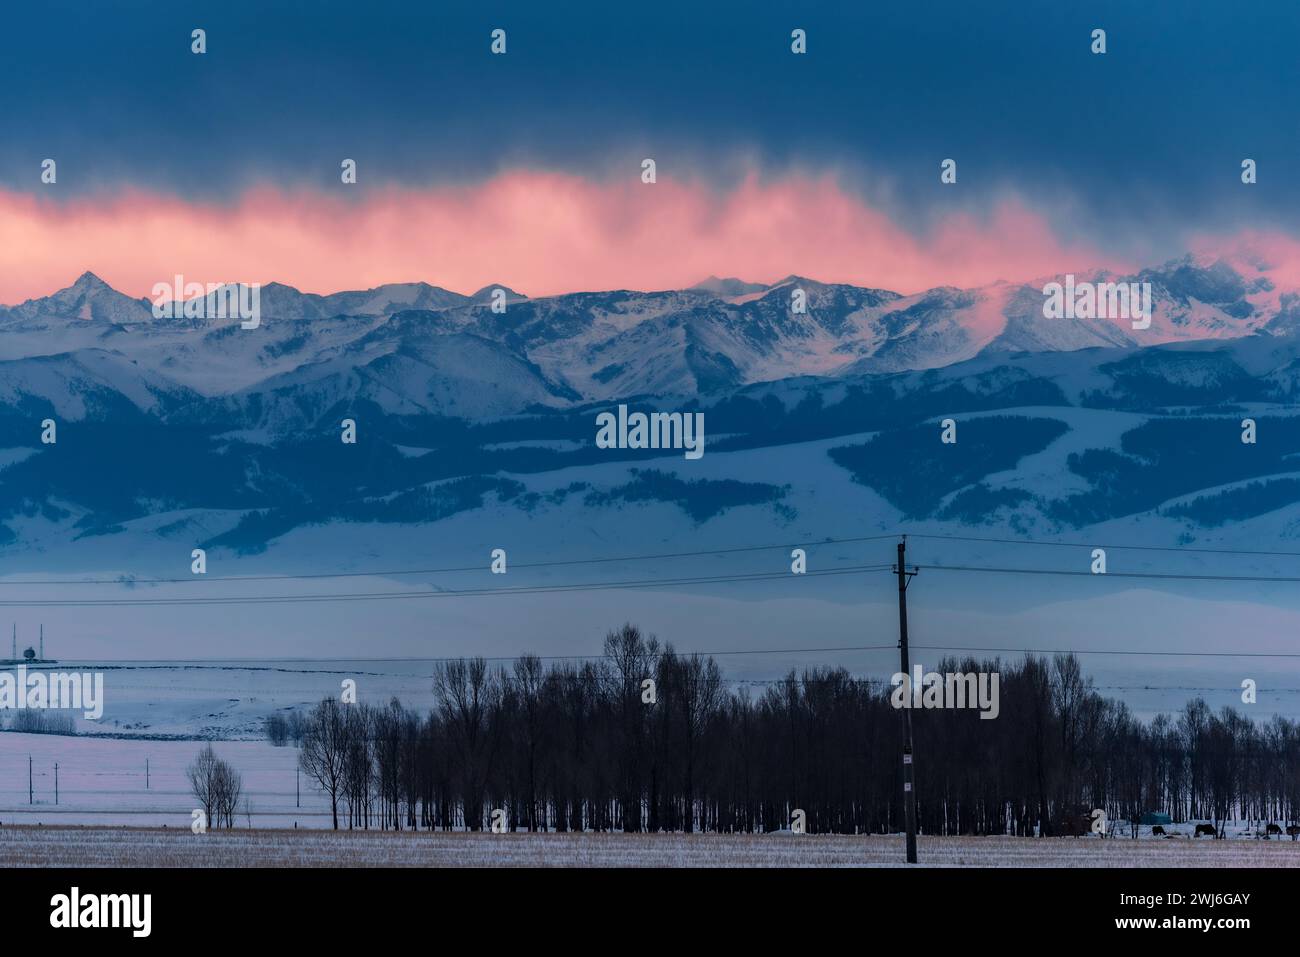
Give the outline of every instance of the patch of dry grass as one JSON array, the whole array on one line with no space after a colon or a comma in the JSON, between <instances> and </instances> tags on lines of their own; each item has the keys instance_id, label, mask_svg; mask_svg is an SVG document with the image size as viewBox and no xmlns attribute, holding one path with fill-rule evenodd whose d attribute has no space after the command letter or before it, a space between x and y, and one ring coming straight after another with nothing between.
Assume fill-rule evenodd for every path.
<instances>
[{"instance_id":1,"label":"patch of dry grass","mask_svg":"<svg viewBox=\"0 0 1300 957\"><path fill-rule=\"evenodd\" d=\"M195 835L184 829L0 826L0 867L328 867L351 866L445 867L822 867L903 866L903 840L900 836L656 834L525 834L288 830L234 830ZM943 867L1219 867L1262 866L1300 867L1300 842L1278 841L1036 839L1005 837L922 837L918 844L921 865Z\"/></svg>"}]
</instances>

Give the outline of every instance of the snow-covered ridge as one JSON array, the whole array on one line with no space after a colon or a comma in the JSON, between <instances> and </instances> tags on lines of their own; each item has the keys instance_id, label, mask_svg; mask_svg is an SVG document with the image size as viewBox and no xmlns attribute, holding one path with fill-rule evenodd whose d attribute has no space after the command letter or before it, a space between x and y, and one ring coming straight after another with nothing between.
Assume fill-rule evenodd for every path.
<instances>
[{"instance_id":1,"label":"snow-covered ridge","mask_svg":"<svg viewBox=\"0 0 1300 957\"><path fill-rule=\"evenodd\" d=\"M50 296L0 310L0 378L10 392L50 373L32 368L28 360L57 358L105 377L106 355L129 369L119 389L143 408L151 402L140 390L247 398L291 389L317 391L316 404L345 389L359 389L387 410L474 417L639 395L696 395L804 375L839 376L938 368L982 355L1141 346L1179 341L1234 338L1255 333L1290 336L1300 325L1300 292L1279 287L1259 262L1182 258L1128 277L1092 273L1079 280L1150 282L1154 307L1151 328L1136 332L1125 319L1045 319L1042 286L1054 276L1022 284L1002 282L974 289L938 288L911 295L792 276L770 285L713 277L685 290L576 292L532 300L504 286L489 286L469 296L424 283L401 283L322 296L273 282L260 288L262 321L255 330L242 330L237 319L155 319L150 301L123 295L89 272ZM493 291L505 289L505 312L493 310ZM792 306L797 291L806 296L806 310Z\"/></svg>"}]
</instances>

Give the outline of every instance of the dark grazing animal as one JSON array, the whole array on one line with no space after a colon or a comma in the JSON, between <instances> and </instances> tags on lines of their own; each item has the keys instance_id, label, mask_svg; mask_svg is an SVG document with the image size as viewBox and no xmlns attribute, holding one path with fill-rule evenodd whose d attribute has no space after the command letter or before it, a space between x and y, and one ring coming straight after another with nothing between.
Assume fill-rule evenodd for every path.
<instances>
[{"instance_id":1,"label":"dark grazing animal","mask_svg":"<svg viewBox=\"0 0 1300 957\"><path fill-rule=\"evenodd\" d=\"M1274 823L1269 823L1266 827L1265 832L1267 836L1277 835L1280 837L1283 832L1281 827Z\"/></svg>"},{"instance_id":2,"label":"dark grazing animal","mask_svg":"<svg viewBox=\"0 0 1300 957\"><path fill-rule=\"evenodd\" d=\"M1152 827L1152 835L1165 835L1166 833L1163 827L1158 825Z\"/></svg>"},{"instance_id":3,"label":"dark grazing animal","mask_svg":"<svg viewBox=\"0 0 1300 957\"><path fill-rule=\"evenodd\" d=\"M1217 837L1217 831L1213 825L1205 824L1198 824L1195 828L1195 836L1198 837L1204 835L1208 835L1212 837Z\"/></svg>"},{"instance_id":4,"label":"dark grazing animal","mask_svg":"<svg viewBox=\"0 0 1300 957\"><path fill-rule=\"evenodd\" d=\"M1294 842L1300 836L1300 825L1291 824L1286 829L1286 833L1291 837Z\"/></svg>"}]
</instances>

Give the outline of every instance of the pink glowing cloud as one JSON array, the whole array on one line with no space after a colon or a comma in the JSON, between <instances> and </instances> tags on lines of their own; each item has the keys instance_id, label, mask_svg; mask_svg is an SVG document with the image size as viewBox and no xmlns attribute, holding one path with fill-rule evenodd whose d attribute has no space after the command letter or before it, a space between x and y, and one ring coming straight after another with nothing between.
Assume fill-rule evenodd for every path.
<instances>
[{"instance_id":1,"label":"pink glowing cloud","mask_svg":"<svg viewBox=\"0 0 1300 957\"><path fill-rule=\"evenodd\" d=\"M1288 290L1300 287L1300 239L1280 232L1268 230L1245 230L1229 236L1198 234L1189 240L1189 251L1199 260L1208 262L1222 257L1231 263L1249 265L1263 273L1277 286Z\"/></svg>"},{"instance_id":2,"label":"pink glowing cloud","mask_svg":"<svg viewBox=\"0 0 1300 957\"><path fill-rule=\"evenodd\" d=\"M753 175L724 193L695 182L613 183L521 169L471 186L392 190L347 196L256 188L229 204L203 204L145 192L59 202L0 191L0 302L13 303L56 290L89 269L119 289L140 297L178 273L195 282L284 282L306 291L323 293L419 279L466 293L499 282L533 296L580 290L676 288L712 274L770 282L794 273L829 282L850 282L911 292L938 285L975 286L999 279L1022 280L1070 269L1130 267L1086 246L1062 244L1043 217L1010 199L985 216L954 214L921 238L841 187L833 177L793 175L769 182Z\"/></svg>"}]
</instances>

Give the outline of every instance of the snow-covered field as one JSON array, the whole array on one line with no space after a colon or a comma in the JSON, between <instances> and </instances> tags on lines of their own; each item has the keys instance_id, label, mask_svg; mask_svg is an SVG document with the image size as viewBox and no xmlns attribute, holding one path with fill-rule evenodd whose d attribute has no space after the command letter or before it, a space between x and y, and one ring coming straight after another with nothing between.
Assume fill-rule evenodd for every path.
<instances>
[{"instance_id":1,"label":"snow-covered field","mask_svg":"<svg viewBox=\"0 0 1300 957\"><path fill-rule=\"evenodd\" d=\"M194 802L185 773L203 744L197 741L139 740L4 733L0 734L0 821L3 825L20 824L122 825L189 829ZM330 827L328 804L305 776L301 780L301 807L296 790L297 749L290 747L277 748L263 741L216 741L214 750L241 774L254 828ZM248 818L241 803L237 824L247 828ZM29 803L28 756L31 760L33 803ZM58 767L58 804L55 800L55 763Z\"/></svg>"},{"instance_id":2,"label":"snow-covered field","mask_svg":"<svg viewBox=\"0 0 1300 957\"><path fill-rule=\"evenodd\" d=\"M218 740L263 740L265 718L284 709L309 709L325 697L337 697L346 678L354 682L359 699L383 705L395 696L408 706L426 710L432 706L432 662L416 660L385 661L341 660L252 660L99 662L95 661L63 661L46 671L104 673L103 716L95 721L73 713L78 734L120 737L177 737Z\"/></svg>"},{"instance_id":3,"label":"snow-covered field","mask_svg":"<svg viewBox=\"0 0 1300 957\"><path fill-rule=\"evenodd\" d=\"M0 828L0 866L85 866L218 867L233 866L588 867L826 867L903 866L903 839L895 836L769 835L481 834L425 832L229 831L195 835L184 829L6 827ZM1272 841L1047 839L991 837L922 838L918 846L919 865L934 867L1300 867L1300 843Z\"/></svg>"}]
</instances>

